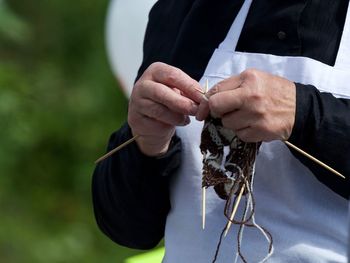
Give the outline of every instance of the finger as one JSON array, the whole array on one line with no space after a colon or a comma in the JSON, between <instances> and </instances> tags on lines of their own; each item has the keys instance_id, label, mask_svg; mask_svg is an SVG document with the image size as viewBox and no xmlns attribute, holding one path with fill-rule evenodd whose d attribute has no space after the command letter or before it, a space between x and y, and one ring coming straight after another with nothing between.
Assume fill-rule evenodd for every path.
<instances>
[{"instance_id":1,"label":"finger","mask_svg":"<svg viewBox=\"0 0 350 263\"><path fill-rule=\"evenodd\" d=\"M177 88L187 96L187 97L196 102L199 103L201 100L202 95L200 91L202 89L199 83L181 70L175 67L162 63L157 63L152 64L152 79L157 82L173 88Z\"/></svg>"},{"instance_id":2,"label":"finger","mask_svg":"<svg viewBox=\"0 0 350 263\"><path fill-rule=\"evenodd\" d=\"M243 105L245 101L247 95L245 89L241 88L237 88L239 89L224 91L220 92L213 95L209 98L209 107L212 112L216 115L220 117L227 113L232 112L236 110L239 110Z\"/></svg>"},{"instance_id":3,"label":"finger","mask_svg":"<svg viewBox=\"0 0 350 263\"><path fill-rule=\"evenodd\" d=\"M144 115L137 114L133 114L128 116L128 122L133 131L133 133L143 137L148 136L154 136L159 138L163 138L169 137L175 128L171 125L156 120L148 117Z\"/></svg>"},{"instance_id":4,"label":"finger","mask_svg":"<svg viewBox=\"0 0 350 263\"><path fill-rule=\"evenodd\" d=\"M196 115L196 119L199 121L206 119L210 112L208 99L205 97L206 98L202 98L202 100L200 104L199 105L198 110Z\"/></svg>"},{"instance_id":5,"label":"finger","mask_svg":"<svg viewBox=\"0 0 350 263\"><path fill-rule=\"evenodd\" d=\"M186 115L180 114L172 111L168 108L160 104L157 104L152 101L148 100L143 100L140 102L140 106L138 109L139 114L141 114L158 121L174 126L184 126L190 123L190 118Z\"/></svg>"},{"instance_id":6,"label":"finger","mask_svg":"<svg viewBox=\"0 0 350 263\"><path fill-rule=\"evenodd\" d=\"M148 99L157 103L161 104L167 108L171 109L171 111L185 115L195 115L198 109L198 105L193 101L187 97L183 96L176 91L160 83L152 81L147 80L142 83L143 87L140 91L141 98Z\"/></svg>"},{"instance_id":7,"label":"finger","mask_svg":"<svg viewBox=\"0 0 350 263\"><path fill-rule=\"evenodd\" d=\"M207 96L209 97L215 94L220 92L227 91L231 90L236 89L242 84L242 79L240 75L236 75L236 76L231 77L219 82L212 88L208 91Z\"/></svg>"}]
</instances>

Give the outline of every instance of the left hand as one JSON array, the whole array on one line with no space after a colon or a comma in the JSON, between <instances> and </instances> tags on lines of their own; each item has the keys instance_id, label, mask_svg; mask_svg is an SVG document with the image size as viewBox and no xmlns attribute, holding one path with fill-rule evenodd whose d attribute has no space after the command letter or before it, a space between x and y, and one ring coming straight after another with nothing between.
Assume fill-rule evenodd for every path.
<instances>
[{"instance_id":1,"label":"left hand","mask_svg":"<svg viewBox=\"0 0 350 263\"><path fill-rule=\"evenodd\" d=\"M295 122L296 104L296 87L294 83L284 78L254 69L247 69L238 76L234 76L218 83L206 94L208 100L202 99L196 116L197 120L204 120L209 113L214 116L222 119L223 126L234 131L241 140L248 142L254 142L278 140L287 140L290 136Z\"/></svg>"}]
</instances>

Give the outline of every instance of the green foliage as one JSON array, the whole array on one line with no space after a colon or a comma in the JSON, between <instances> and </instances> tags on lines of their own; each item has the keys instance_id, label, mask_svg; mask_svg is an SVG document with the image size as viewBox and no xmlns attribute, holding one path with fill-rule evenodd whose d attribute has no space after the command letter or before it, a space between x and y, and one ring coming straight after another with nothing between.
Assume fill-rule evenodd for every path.
<instances>
[{"instance_id":1,"label":"green foliage","mask_svg":"<svg viewBox=\"0 0 350 263\"><path fill-rule=\"evenodd\" d=\"M0 0L0 35L4 38L9 39L15 42L25 42L28 38L29 33L27 25L22 21L20 17L19 17L9 9L4 1L5 0Z\"/></svg>"},{"instance_id":2,"label":"green foliage","mask_svg":"<svg viewBox=\"0 0 350 263\"><path fill-rule=\"evenodd\" d=\"M28 263L99 262L122 262L125 257L137 252L118 247L99 232L94 221L91 203L90 184L95 159L104 152L108 136L122 124L126 117L126 100L120 91L109 69L104 48L104 21L108 0L74 0L31 1L11 0L5 2L0 0L0 212L0 262L13 263L24 262Z\"/></svg>"}]
</instances>

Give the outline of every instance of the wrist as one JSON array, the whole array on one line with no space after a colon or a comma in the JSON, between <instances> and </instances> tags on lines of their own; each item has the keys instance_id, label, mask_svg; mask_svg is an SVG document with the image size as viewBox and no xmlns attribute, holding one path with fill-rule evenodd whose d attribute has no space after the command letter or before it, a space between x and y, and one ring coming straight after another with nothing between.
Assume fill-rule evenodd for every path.
<instances>
[{"instance_id":1,"label":"wrist","mask_svg":"<svg viewBox=\"0 0 350 263\"><path fill-rule=\"evenodd\" d=\"M170 136L159 138L161 137L154 136L150 136L144 135L140 136L136 139L136 143L140 151L145 155L151 157L158 157L163 155L166 154L169 148L174 132L170 134ZM135 136L136 135L132 132L133 136Z\"/></svg>"},{"instance_id":2,"label":"wrist","mask_svg":"<svg viewBox=\"0 0 350 263\"><path fill-rule=\"evenodd\" d=\"M145 142L144 138L140 137L136 142L139 149L144 155L151 157L158 157L163 155L166 154L169 148L170 142L170 140L167 142L159 144L160 143L155 144L147 142Z\"/></svg>"}]
</instances>

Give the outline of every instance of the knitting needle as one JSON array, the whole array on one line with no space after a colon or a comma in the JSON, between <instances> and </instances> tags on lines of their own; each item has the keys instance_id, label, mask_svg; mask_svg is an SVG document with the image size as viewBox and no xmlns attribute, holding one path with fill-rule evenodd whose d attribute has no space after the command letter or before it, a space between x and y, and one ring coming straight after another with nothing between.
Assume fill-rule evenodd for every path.
<instances>
[{"instance_id":1,"label":"knitting needle","mask_svg":"<svg viewBox=\"0 0 350 263\"><path fill-rule=\"evenodd\" d=\"M140 135L136 135L134 136L130 139L113 149L106 154L101 157L95 161L95 165L96 164L107 158L123 148L124 147L136 140L139 136Z\"/></svg>"},{"instance_id":2,"label":"knitting needle","mask_svg":"<svg viewBox=\"0 0 350 263\"><path fill-rule=\"evenodd\" d=\"M245 184L242 185L244 186L242 186L239 194L234 205L232 213L230 217L230 221L229 219L225 232L224 237L226 237L230 228L232 224L232 220L233 220L238 208L240 202L244 191L245 189Z\"/></svg>"},{"instance_id":3,"label":"knitting needle","mask_svg":"<svg viewBox=\"0 0 350 263\"><path fill-rule=\"evenodd\" d=\"M202 227L203 231L205 229L206 213L206 188L204 187L202 187ZM205 95L208 91L209 87L209 83L207 78L206 80L206 84L205 86L204 93L203 91L201 92Z\"/></svg>"},{"instance_id":4,"label":"knitting needle","mask_svg":"<svg viewBox=\"0 0 350 263\"><path fill-rule=\"evenodd\" d=\"M204 187L202 187L202 228L204 231L205 227L206 213L206 188Z\"/></svg>"},{"instance_id":5,"label":"knitting needle","mask_svg":"<svg viewBox=\"0 0 350 263\"><path fill-rule=\"evenodd\" d=\"M202 90L198 88L194 87L194 89L204 95L206 95L204 94L207 93Z\"/></svg>"},{"instance_id":6,"label":"knitting needle","mask_svg":"<svg viewBox=\"0 0 350 263\"><path fill-rule=\"evenodd\" d=\"M321 166L327 169L333 173L345 179L345 176L335 170L322 162L304 151L297 147L291 143L287 141L284 141L287 145L294 149L308 158L319 164ZM245 185L243 185L240 191L239 195L236 200L230 219L226 228L224 236L226 237L227 234L232 224L232 221L234 217L240 202L242 195L244 191Z\"/></svg>"},{"instance_id":7,"label":"knitting needle","mask_svg":"<svg viewBox=\"0 0 350 263\"><path fill-rule=\"evenodd\" d=\"M127 141L118 146L114 149L113 149L109 152L101 157L95 161L95 165L96 164L107 158L112 155L116 152L120 150L124 147L136 140L139 136L140 135L136 135ZM199 92L204 95L205 94L204 91L196 87L193 88Z\"/></svg>"},{"instance_id":8,"label":"knitting needle","mask_svg":"<svg viewBox=\"0 0 350 263\"><path fill-rule=\"evenodd\" d=\"M336 175L344 179L345 179L345 176L340 173L324 163L319 160L311 155L307 153L291 143L287 141L284 141L285 143L286 144L292 148L305 156L318 164Z\"/></svg>"},{"instance_id":9,"label":"knitting needle","mask_svg":"<svg viewBox=\"0 0 350 263\"><path fill-rule=\"evenodd\" d=\"M203 94L206 94L208 92L209 88L209 81L210 80L206 79L206 83L205 87L204 92L202 91Z\"/></svg>"}]
</instances>

